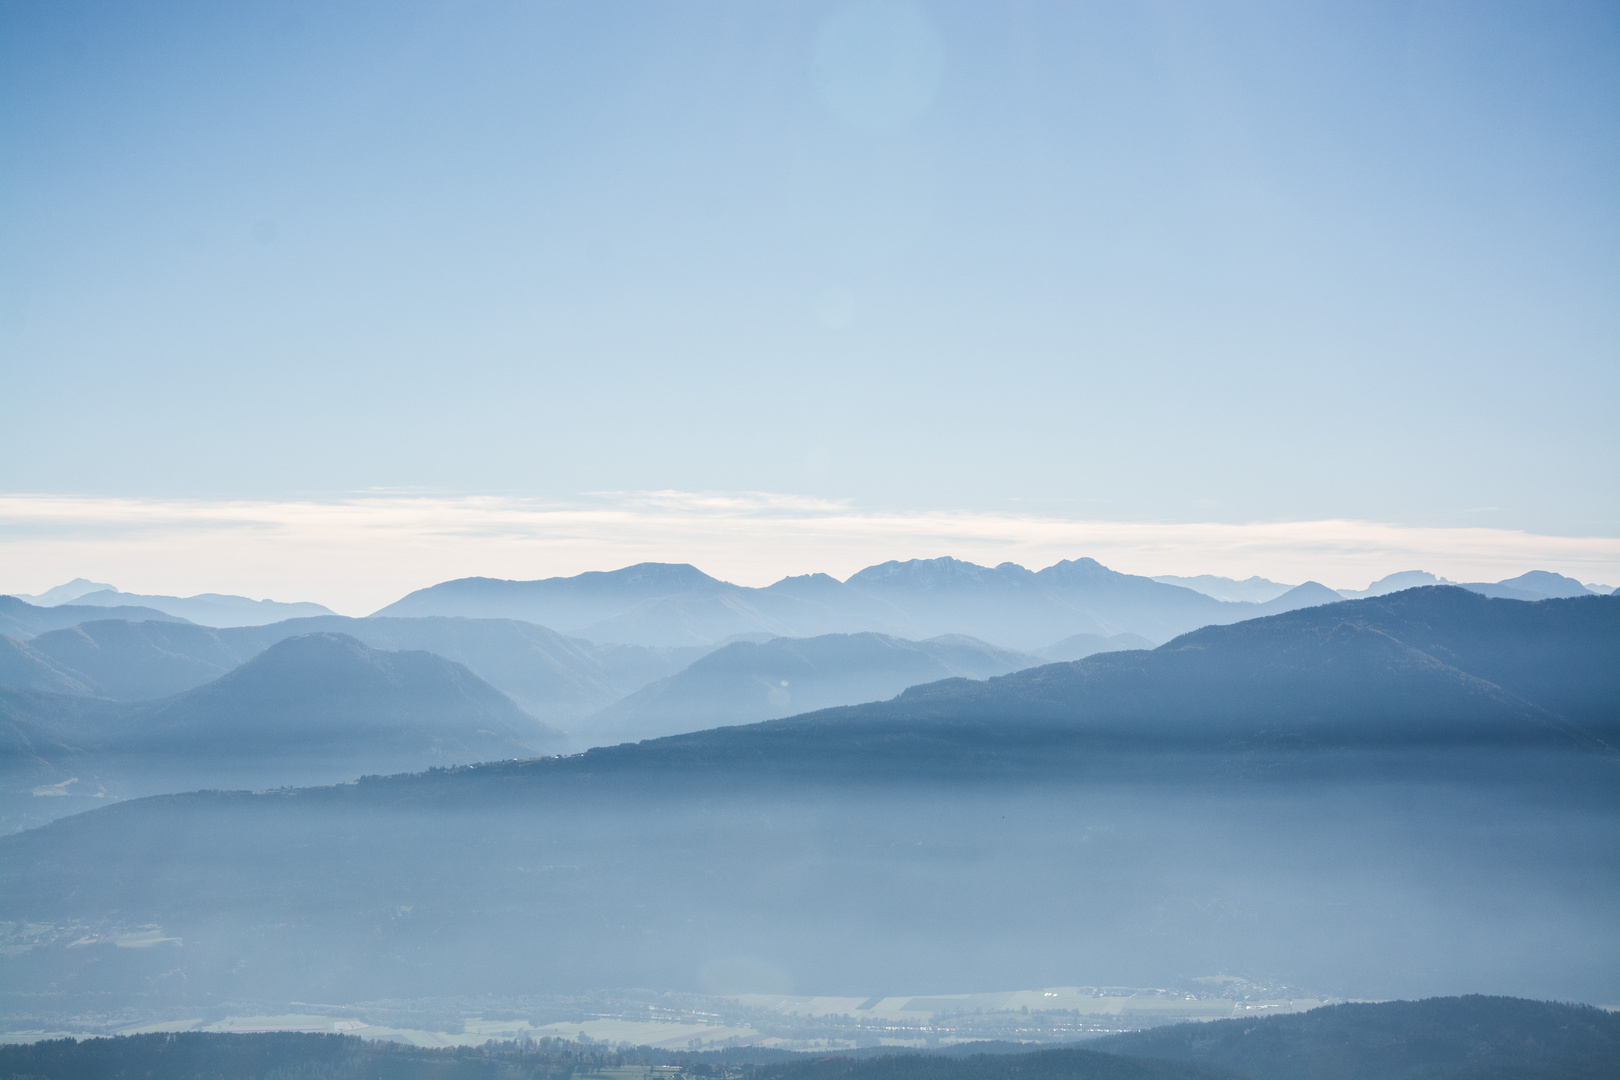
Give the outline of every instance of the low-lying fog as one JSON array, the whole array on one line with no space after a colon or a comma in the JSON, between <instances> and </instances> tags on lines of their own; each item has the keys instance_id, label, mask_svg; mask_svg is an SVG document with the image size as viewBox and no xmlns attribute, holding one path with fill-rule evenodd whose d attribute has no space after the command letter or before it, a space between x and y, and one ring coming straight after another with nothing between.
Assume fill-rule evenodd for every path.
<instances>
[{"instance_id":1,"label":"low-lying fog","mask_svg":"<svg viewBox=\"0 0 1620 1080\"><path fill-rule=\"evenodd\" d=\"M435 779L383 780L305 795L196 795L117 806L12 838L3 915L15 925L9 983L76 997L158 1003L249 997L333 1002L450 994L567 992L609 986L862 995L1080 984L1154 986L1222 973L1364 999L1477 991L1604 1001L1620 996L1620 790L1607 757L1542 751L1451 750L1433 758L1409 751L1398 764L1376 754L1198 755L1175 761L1091 753L1073 778L1011 785L975 778L793 782L748 771L699 779L654 771L535 778L510 765L451 795ZM138 950L113 943L139 927L159 942Z\"/></svg>"}]
</instances>

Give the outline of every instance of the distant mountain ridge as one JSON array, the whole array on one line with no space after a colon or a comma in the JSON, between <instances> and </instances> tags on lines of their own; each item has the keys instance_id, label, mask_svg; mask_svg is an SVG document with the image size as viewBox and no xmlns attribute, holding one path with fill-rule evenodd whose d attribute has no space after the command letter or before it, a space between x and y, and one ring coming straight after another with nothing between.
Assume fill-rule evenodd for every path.
<instances>
[{"instance_id":1,"label":"distant mountain ridge","mask_svg":"<svg viewBox=\"0 0 1620 1080\"><path fill-rule=\"evenodd\" d=\"M70 603L78 597L91 593L106 590L116 591L115 587L109 584L96 582L80 577L36 595L14 594L16 598L38 606L53 606Z\"/></svg>"},{"instance_id":2,"label":"distant mountain ridge","mask_svg":"<svg viewBox=\"0 0 1620 1080\"><path fill-rule=\"evenodd\" d=\"M217 627L257 626L293 618L335 614L322 605L308 602L283 602L268 600L255 600L242 596L208 593L185 597L124 593L114 588L77 595L73 602L77 605L118 609L135 607L155 609L203 625Z\"/></svg>"},{"instance_id":3,"label":"distant mountain ridge","mask_svg":"<svg viewBox=\"0 0 1620 1080\"><path fill-rule=\"evenodd\" d=\"M1483 595L1499 598L1531 600L1581 597L1593 594L1584 584L1575 579L1545 571L1533 571L1495 583L1464 583L1460 586Z\"/></svg>"},{"instance_id":4,"label":"distant mountain ridge","mask_svg":"<svg viewBox=\"0 0 1620 1080\"><path fill-rule=\"evenodd\" d=\"M1157 642L1203 625L1234 622L1290 607L1338 600L1330 589L1301 587L1264 605L1223 602L1190 589L1112 571L1091 559L1065 560L1037 572L1011 563L985 567L951 558L889 562L866 568L843 582L821 574L785 578L765 588L738 587L683 564L641 564L620 570L530 581L463 578L418 590L375 614L520 618L595 641L667 646L710 643L748 632L805 638L831 633L875 632L916 640L961 633L1005 647L1032 651L1077 634L1137 634Z\"/></svg>"},{"instance_id":5,"label":"distant mountain ridge","mask_svg":"<svg viewBox=\"0 0 1620 1080\"><path fill-rule=\"evenodd\" d=\"M87 605L60 605L52 607L38 606L9 595L0 595L0 634L20 639L27 639L52 630L70 627L86 622L107 617L105 609ZM184 623L189 621L152 608L131 607L120 611L120 616L129 619Z\"/></svg>"}]
</instances>

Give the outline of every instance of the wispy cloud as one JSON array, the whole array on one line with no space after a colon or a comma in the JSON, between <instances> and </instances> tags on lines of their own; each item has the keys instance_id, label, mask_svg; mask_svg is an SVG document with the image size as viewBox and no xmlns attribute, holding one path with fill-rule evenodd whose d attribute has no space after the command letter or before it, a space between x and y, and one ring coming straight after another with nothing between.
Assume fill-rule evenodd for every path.
<instances>
[{"instance_id":1,"label":"wispy cloud","mask_svg":"<svg viewBox=\"0 0 1620 1080\"><path fill-rule=\"evenodd\" d=\"M840 577L883 559L949 555L984 563L1015 561L1035 568L1086 554L1120 570L1147 574L1204 572L1356 587L1394 570L1423 568L1457 580L1494 580L1538 567L1589 580L1620 579L1620 538L1547 536L1503 529L1422 527L1348 520L1232 524L1098 521L1053 516L940 510L898 512L867 509L848 503L771 492L601 492L564 503L503 495L451 496L404 492L373 492L332 499L274 500L128 499L29 494L0 496L0 589L34 592L78 575L114 582L126 590L175 593L225 591L287 599L313 599L348 613L365 613L430 582L468 575L528 578L606 569L644 560L688 562L740 584L763 584L787 574L823 571Z\"/></svg>"}]
</instances>

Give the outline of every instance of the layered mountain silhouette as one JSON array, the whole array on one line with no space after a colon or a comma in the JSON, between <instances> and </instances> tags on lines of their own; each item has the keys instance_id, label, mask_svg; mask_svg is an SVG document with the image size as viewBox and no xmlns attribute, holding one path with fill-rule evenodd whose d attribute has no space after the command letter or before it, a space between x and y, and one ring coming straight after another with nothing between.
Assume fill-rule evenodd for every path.
<instances>
[{"instance_id":1,"label":"layered mountain silhouette","mask_svg":"<svg viewBox=\"0 0 1620 1080\"><path fill-rule=\"evenodd\" d=\"M122 701L137 701L167 697L214 680L263 650L264 645L229 631L180 622L134 621L104 618L42 633L27 643L31 651L69 673L83 689L75 691ZM3 685L51 689L56 688L5 680Z\"/></svg>"},{"instance_id":2,"label":"layered mountain silhouette","mask_svg":"<svg viewBox=\"0 0 1620 1080\"><path fill-rule=\"evenodd\" d=\"M1254 605L1254 611L1244 617L1251 618L1341 602L1344 598L1334 590L1313 581L1307 581L1268 601Z\"/></svg>"},{"instance_id":3,"label":"layered mountain silhouette","mask_svg":"<svg viewBox=\"0 0 1620 1080\"><path fill-rule=\"evenodd\" d=\"M1373 582L1365 590L1338 590L1343 597L1351 599L1359 599L1380 596L1413 588L1442 584L1454 584L1425 571L1412 570L1393 573Z\"/></svg>"},{"instance_id":4,"label":"layered mountain silhouette","mask_svg":"<svg viewBox=\"0 0 1620 1080\"><path fill-rule=\"evenodd\" d=\"M381 652L343 635L311 634L282 640L235 669L202 686L159 701L121 704L102 699L26 690L0 690L0 721L12 742L5 769L6 816L60 813L78 804L50 800L29 810L28 791L72 797L98 794L120 797L195 787L260 787L344 781L366 773L412 771L435 766L555 753L565 747L565 736L525 713L506 696L461 665L424 651ZM68 782L78 786L54 792L45 789Z\"/></svg>"},{"instance_id":5,"label":"layered mountain silhouette","mask_svg":"<svg viewBox=\"0 0 1620 1080\"><path fill-rule=\"evenodd\" d=\"M949 558L886 563L864 569L843 582L822 574L786 578L766 588L745 588L715 579L686 564L642 564L616 571L524 582L479 578L461 579L418 590L376 614L519 618L592 640L666 646L710 643L750 632L795 637L868 631L921 640L945 634L964 634L1007 647L1033 651L1078 634L1136 634L1158 642L1201 625L1232 622L1296 606L1339 600L1329 589L1300 587L1267 605L1223 602L1193 590L1111 570L1090 559L1064 561L1035 573L1010 562L991 568Z\"/></svg>"},{"instance_id":6,"label":"layered mountain silhouette","mask_svg":"<svg viewBox=\"0 0 1620 1080\"><path fill-rule=\"evenodd\" d=\"M95 606L65 605L50 607L35 605L9 595L0 596L0 634L25 639L52 630L75 626L85 622L109 617L106 610ZM152 620L183 623L188 620L151 608L131 607L119 611L119 616L134 621Z\"/></svg>"},{"instance_id":7,"label":"layered mountain silhouette","mask_svg":"<svg viewBox=\"0 0 1620 1080\"><path fill-rule=\"evenodd\" d=\"M919 642L873 633L773 639L760 643L737 641L698 659L676 675L654 682L583 722L574 732L576 741L589 746L639 740L707 728L744 724L828 707L889 698L909 686L952 677L982 679L1043 663L1034 656L997 648L965 636L947 636Z\"/></svg>"},{"instance_id":8,"label":"layered mountain silhouette","mask_svg":"<svg viewBox=\"0 0 1620 1080\"><path fill-rule=\"evenodd\" d=\"M1453 585L1494 598L1528 600L1576 597L1594 595L1595 591L1575 579L1546 571L1533 571L1498 582L1479 582L1463 583L1451 582L1424 571L1404 571L1389 575L1372 583L1366 590L1339 590L1340 596L1356 599L1383 595L1429 585Z\"/></svg>"},{"instance_id":9,"label":"layered mountain silhouette","mask_svg":"<svg viewBox=\"0 0 1620 1080\"><path fill-rule=\"evenodd\" d=\"M1593 595L1585 585L1575 579L1545 571L1533 571L1495 583L1464 583L1462 587L1481 594L1498 598L1530 600L1577 597Z\"/></svg>"},{"instance_id":10,"label":"layered mountain silhouette","mask_svg":"<svg viewBox=\"0 0 1620 1080\"><path fill-rule=\"evenodd\" d=\"M1243 580L1239 580L1217 575L1204 574L1195 576L1155 575L1153 581L1189 588L1221 600L1229 601L1263 603L1276 598L1287 592L1292 586L1278 583L1256 575Z\"/></svg>"},{"instance_id":11,"label":"layered mountain silhouette","mask_svg":"<svg viewBox=\"0 0 1620 1080\"><path fill-rule=\"evenodd\" d=\"M38 606L52 606L69 603L78 597L91 593L107 590L118 591L110 584L96 582L80 577L36 595L22 594L14 594L16 598Z\"/></svg>"},{"instance_id":12,"label":"layered mountain silhouette","mask_svg":"<svg viewBox=\"0 0 1620 1080\"><path fill-rule=\"evenodd\" d=\"M186 1002L265 994L296 1000L371 1000L386 994L528 993L609 985L686 985L718 957L748 956L809 985L1054 985L1081 963L1149 978L1253 964L1286 981L1331 975L1378 997L1430 993L1450 983L1608 999L1616 985L1612 921L1620 880L1606 851L1620 815L1610 730L1620 696L1620 600L1598 596L1522 603L1439 586L1198 630L1154 650L1105 653L982 680L944 679L879 702L547 758L498 762L262 795L199 792L123 802L0 840L0 921L72 927L54 943L0 959L0 976L19 992L183 994ZM142 739L191 740L190 705L166 704L129 725ZM161 927L184 947L113 952L124 925ZM256 662L185 701L255 698ZM72 733L99 724L111 703L76 697ZM308 637L277 646L288 657L358 644ZM243 708L252 732L285 710ZM296 670L346 670L363 651ZM290 731L322 745L301 720Z\"/></svg>"},{"instance_id":13,"label":"layered mountain silhouette","mask_svg":"<svg viewBox=\"0 0 1620 1080\"><path fill-rule=\"evenodd\" d=\"M980 682L953 680L914 687L893 699L750 728L761 738L818 739L818 725L872 727L963 723L1007 731L1010 725L1032 725L1124 740L1162 743L1245 740L1263 743L1485 741L1570 743L1598 748L1620 733L1620 606L1612 598L1591 596L1530 603L1493 599L1456 587L1429 587L1377 598L1295 611L1231 626L1205 627L1151 651L1098 654L1073 663L1044 666ZM740 735L707 733L688 737L719 745Z\"/></svg>"},{"instance_id":14,"label":"layered mountain silhouette","mask_svg":"<svg viewBox=\"0 0 1620 1080\"><path fill-rule=\"evenodd\" d=\"M6 677L7 668L0 666L0 685L83 692L125 701L143 700L172 695L215 679L279 641L312 633L343 633L379 650L424 650L461 663L517 701L526 711L561 724L598 710L652 680L673 673L704 652L702 648L672 649L603 645L565 637L543 627L513 620L352 618L327 616L292 620L260 627L212 628L185 624L99 620L41 634L26 643L31 654L59 675L41 671L25 681ZM63 678L83 688L75 691L50 680Z\"/></svg>"},{"instance_id":15,"label":"layered mountain silhouette","mask_svg":"<svg viewBox=\"0 0 1620 1080\"><path fill-rule=\"evenodd\" d=\"M255 626L295 618L334 614L327 608L317 603L256 600L234 595L208 593L185 597L125 593L116 589L109 588L79 595L72 600L75 605L111 608L151 608L200 624L215 627Z\"/></svg>"},{"instance_id":16,"label":"layered mountain silhouette","mask_svg":"<svg viewBox=\"0 0 1620 1080\"><path fill-rule=\"evenodd\" d=\"M292 752L318 759L375 753L430 754L448 762L528 755L548 743L560 744L559 736L524 713L506 696L459 664L425 651L391 652L373 649L345 634L308 634L281 641L247 663L208 684L169 699L130 711L120 731L108 735L105 745L189 755L274 755Z\"/></svg>"}]
</instances>

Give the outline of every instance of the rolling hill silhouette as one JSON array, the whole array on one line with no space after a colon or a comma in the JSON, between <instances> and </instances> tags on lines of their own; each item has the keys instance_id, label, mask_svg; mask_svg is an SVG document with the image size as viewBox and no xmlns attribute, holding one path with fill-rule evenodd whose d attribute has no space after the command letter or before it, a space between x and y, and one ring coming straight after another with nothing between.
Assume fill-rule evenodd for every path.
<instances>
[{"instance_id":1,"label":"rolling hill silhouette","mask_svg":"<svg viewBox=\"0 0 1620 1080\"><path fill-rule=\"evenodd\" d=\"M410 771L441 765L534 756L563 749L566 737L523 712L508 698L461 665L426 652L383 652L341 635L318 634L286 639L208 684L159 701L121 704L99 699L30 691L0 690L0 718L16 751L7 757L2 775L7 821L24 814L30 820L83 808L82 798L123 797L201 787L263 787L338 782L364 774ZM75 781L52 798L29 797L29 791Z\"/></svg>"},{"instance_id":2,"label":"rolling hill silhouette","mask_svg":"<svg viewBox=\"0 0 1620 1080\"><path fill-rule=\"evenodd\" d=\"M172 695L215 679L279 641L315 632L348 635L376 649L426 651L463 664L513 698L526 710L555 723L564 723L602 708L648 682L678 670L705 650L603 645L565 637L543 627L517 621L427 617L407 619L326 616L251 627L217 629L186 624L102 620L44 633L28 642L33 650L86 689L81 691L130 702ZM0 673L0 685L31 686L35 683L9 681Z\"/></svg>"}]
</instances>

